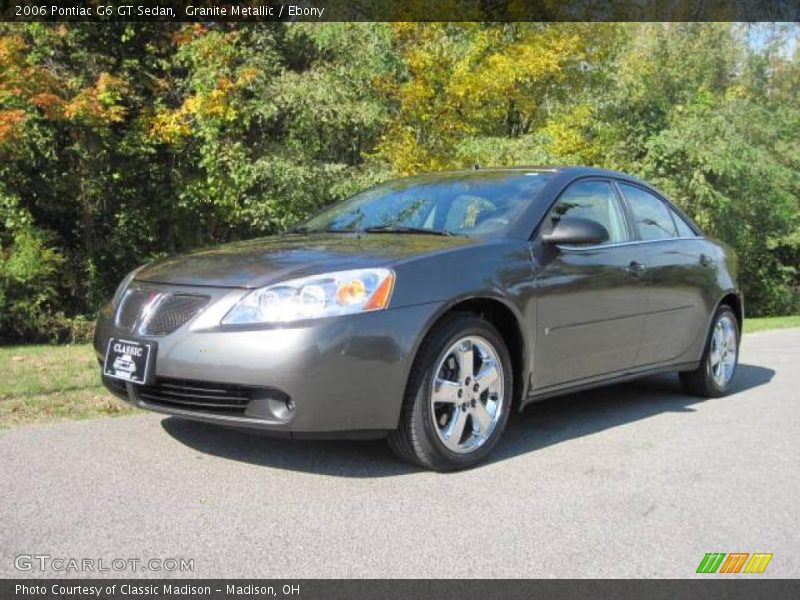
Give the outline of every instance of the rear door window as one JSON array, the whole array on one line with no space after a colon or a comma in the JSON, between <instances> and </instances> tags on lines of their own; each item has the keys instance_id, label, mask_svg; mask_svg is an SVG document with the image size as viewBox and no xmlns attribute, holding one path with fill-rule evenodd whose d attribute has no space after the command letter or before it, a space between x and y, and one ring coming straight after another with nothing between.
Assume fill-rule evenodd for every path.
<instances>
[{"instance_id":1,"label":"rear door window","mask_svg":"<svg viewBox=\"0 0 800 600\"><path fill-rule=\"evenodd\" d=\"M669 210L665 203L658 197L636 186L620 183L620 187L624 193L629 203L636 227L642 240L658 240L678 237L677 229Z\"/></svg>"},{"instance_id":2,"label":"rear door window","mask_svg":"<svg viewBox=\"0 0 800 600\"><path fill-rule=\"evenodd\" d=\"M675 223L677 229L678 237L696 237L695 233L685 220L674 210L670 209L671 216L672 216Z\"/></svg>"}]
</instances>

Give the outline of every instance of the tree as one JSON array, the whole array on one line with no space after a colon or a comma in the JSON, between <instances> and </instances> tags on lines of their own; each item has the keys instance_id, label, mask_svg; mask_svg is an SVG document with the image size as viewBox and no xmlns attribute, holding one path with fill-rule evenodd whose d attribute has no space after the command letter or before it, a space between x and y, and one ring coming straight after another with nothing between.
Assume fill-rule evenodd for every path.
<instances>
[{"instance_id":1,"label":"tree","mask_svg":"<svg viewBox=\"0 0 800 600\"><path fill-rule=\"evenodd\" d=\"M562 105L569 104L588 87L595 85L603 70L599 68L611 48L616 26L609 24L558 24L512 23L500 25L397 23L394 28L405 71L400 79L384 83L388 98L395 106L395 116L377 151L401 174L466 166L475 163L517 162L528 157L539 159L547 157L537 135L550 116Z\"/></svg>"}]
</instances>

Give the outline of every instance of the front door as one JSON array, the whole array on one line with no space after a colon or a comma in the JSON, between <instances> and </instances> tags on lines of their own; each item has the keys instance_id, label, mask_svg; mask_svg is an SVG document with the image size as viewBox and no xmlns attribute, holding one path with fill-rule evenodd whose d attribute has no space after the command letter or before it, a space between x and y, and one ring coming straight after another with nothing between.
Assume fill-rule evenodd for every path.
<instances>
[{"instance_id":1,"label":"front door","mask_svg":"<svg viewBox=\"0 0 800 600\"><path fill-rule=\"evenodd\" d=\"M641 244L632 243L634 236L619 199L610 183L603 179L586 179L575 182L563 192L548 215L539 235L546 234L563 215L594 220L604 226L610 235L606 243L588 246L555 246L537 241L534 245L537 291L537 328L533 386L536 391L561 384L577 382L627 369L632 366L641 338L647 299L646 265Z\"/></svg>"}]
</instances>

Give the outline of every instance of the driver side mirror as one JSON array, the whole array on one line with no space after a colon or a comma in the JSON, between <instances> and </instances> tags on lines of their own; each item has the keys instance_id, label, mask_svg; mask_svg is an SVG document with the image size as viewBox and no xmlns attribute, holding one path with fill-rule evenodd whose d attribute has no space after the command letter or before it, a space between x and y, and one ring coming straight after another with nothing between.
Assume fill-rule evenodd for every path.
<instances>
[{"instance_id":1,"label":"driver side mirror","mask_svg":"<svg viewBox=\"0 0 800 600\"><path fill-rule=\"evenodd\" d=\"M548 244L599 244L609 240L609 234L606 228L602 225L593 220L577 217L573 217L563 216L555 225L552 231L542 236L542 241Z\"/></svg>"}]
</instances>

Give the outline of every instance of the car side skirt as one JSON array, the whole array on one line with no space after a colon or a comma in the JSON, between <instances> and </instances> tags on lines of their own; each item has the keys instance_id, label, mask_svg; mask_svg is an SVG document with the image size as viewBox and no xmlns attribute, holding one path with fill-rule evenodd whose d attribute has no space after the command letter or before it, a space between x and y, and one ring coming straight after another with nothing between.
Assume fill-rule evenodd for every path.
<instances>
[{"instance_id":1,"label":"car side skirt","mask_svg":"<svg viewBox=\"0 0 800 600\"><path fill-rule=\"evenodd\" d=\"M656 374L677 371L689 371L698 368L700 361L674 363L655 366L650 366L640 369L618 373L614 373L597 378L575 382L534 391L528 395L520 405L520 410L529 404L542 400L558 396L629 381Z\"/></svg>"}]
</instances>

